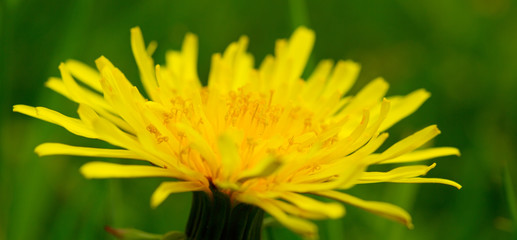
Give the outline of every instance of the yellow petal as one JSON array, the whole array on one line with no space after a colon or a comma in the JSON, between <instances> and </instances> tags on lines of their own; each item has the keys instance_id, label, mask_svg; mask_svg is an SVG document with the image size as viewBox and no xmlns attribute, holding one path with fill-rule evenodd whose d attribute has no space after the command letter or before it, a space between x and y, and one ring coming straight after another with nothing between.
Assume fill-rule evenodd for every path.
<instances>
[{"instance_id":1,"label":"yellow petal","mask_svg":"<svg viewBox=\"0 0 517 240\"><path fill-rule=\"evenodd\" d=\"M298 207L307 211L319 213L333 219L341 217L344 215L344 207L340 204L334 202L328 203L321 202L311 198L298 194L290 192L285 192L280 195L280 197L294 204Z\"/></svg>"},{"instance_id":2,"label":"yellow petal","mask_svg":"<svg viewBox=\"0 0 517 240\"><path fill-rule=\"evenodd\" d=\"M143 103L145 100L138 91L127 79L121 71L113 66L113 65L109 60L102 56L96 60L97 66L101 73L102 79L101 83L103 87L104 97L116 111L116 113L128 123L135 131L144 130L147 126L142 119L141 115L137 109L135 109L138 103Z\"/></svg>"},{"instance_id":3,"label":"yellow petal","mask_svg":"<svg viewBox=\"0 0 517 240\"><path fill-rule=\"evenodd\" d=\"M384 217L401 223L405 225L409 228L413 228L411 221L411 217L406 211L399 207L385 202L367 201L358 198L347 194L335 191L323 191L321 192L315 192L314 194L344 202L345 203L361 208L365 210Z\"/></svg>"},{"instance_id":4,"label":"yellow petal","mask_svg":"<svg viewBox=\"0 0 517 240\"><path fill-rule=\"evenodd\" d=\"M436 178L406 178L408 179L403 179L391 181L391 182L400 183L436 183L448 185L461 189L463 187L462 186L454 181L446 179Z\"/></svg>"},{"instance_id":5,"label":"yellow petal","mask_svg":"<svg viewBox=\"0 0 517 240\"><path fill-rule=\"evenodd\" d=\"M392 108L389 114L386 119L381 126L380 131L384 131L402 119L408 116L414 112L430 97L430 93L423 89L419 89L400 99L394 100L392 102Z\"/></svg>"},{"instance_id":6,"label":"yellow petal","mask_svg":"<svg viewBox=\"0 0 517 240\"><path fill-rule=\"evenodd\" d=\"M201 85L197 73L198 40L197 36L191 33L187 33L184 38L181 52L177 51L166 51L166 67L169 73L175 77L169 78L164 78L170 80L176 80L175 82L167 85L173 86L180 91L186 86L192 86L198 89Z\"/></svg>"},{"instance_id":7,"label":"yellow petal","mask_svg":"<svg viewBox=\"0 0 517 240\"><path fill-rule=\"evenodd\" d=\"M378 159L374 159L375 163L380 162L391 159L412 151L421 146L439 134L440 132L436 126L437 125L431 125L407 137L393 145L378 156Z\"/></svg>"},{"instance_id":8,"label":"yellow petal","mask_svg":"<svg viewBox=\"0 0 517 240\"><path fill-rule=\"evenodd\" d=\"M199 86L200 84L198 80L197 69L198 45L198 39L196 35L189 33L188 32L185 36L182 47L182 63L183 79L191 83L195 84Z\"/></svg>"},{"instance_id":9,"label":"yellow petal","mask_svg":"<svg viewBox=\"0 0 517 240\"><path fill-rule=\"evenodd\" d=\"M342 184L342 182L334 181L330 182L326 182L314 181L316 182L308 183L288 183L290 182L278 183L275 187L274 185L274 190L279 191L287 191L303 193L310 193L318 191L322 191L327 190L334 189L340 185ZM353 168L353 170L357 170L357 168Z\"/></svg>"},{"instance_id":10,"label":"yellow petal","mask_svg":"<svg viewBox=\"0 0 517 240\"><path fill-rule=\"evenodd\" d=\"M434 162L431 166L422 165L404 166L393 169L387 172L364 172L359 179L360 183L370 183L383 182L387 182L395 180L409 178L424 175L429 171L437 165Z\"/></svg>"},{"instance_id":11,"label":"yellow petal","mask_svg":"<svg viewBox=\"0 0 517 240\"><path fill-rule=\"evenodd\" d=\"M355 81L359 73L360 69L360 65L352 61L339 61L336 66L333 72L328 81L328 83L322 96L330 96L337 92L341 96L347 92L351 87Z\"/></svg>"},{"instance_id":12,"label":"yellow petal","mask_svg":"<svg viewBox=\"0 0 517 240\"><path fill-rule=\"evenodd\" d=\"M123 149L109 149L95 148L74 146L58 143L43 143L35 148L35 152L40 156L59 155L71 155L75 156L98 157L114 158L135 159L141 159L143 158L130 151Z\"/></svg>"},{"instance_id":13,"label":"yellow petal","mask_svg":"<svg viewBox=\"0 0 517 240\"><path fill-rule=\"evenodd\" d=\"M239 179L238 177L239 182L243 182L248 180L252 178L256 178L265 177L270 175L277 171L282 165L283 167L283 163L279 158L271 156L267 156L256 164L256 165L248 169L244 170L239 174Z\"/></svg>"},{"instance_id":14,"label":"yellow petal","mask_svg":"<svg viewBox=\"0 0 517 240\"><path fill-rule=\"evenodd\" d=\"M369 123L370 117L370 111L366 110L363 110L362 118L358 125L353 128L352 127L348 128L344 127L342 130L341 134L347 134L349 135L338 143L340 147L336 149L335 153L337 153L336 157L344 156L356 150L358 147L352 148L352 144L356 145L359 138L364 135L364 133Z\"/></svg>"},{"instance_id":15,"label":"yellow petal","mask_svg":"<svg viewBox=\"0 0 517 240\"><path fill-rule=\"evenodd\" d=\"M67 98L71 100L73 100L73 98L69 93L62 80L58 78L54 77L50 77L45 83L45 86L49 88Z\"/></svg>"},{"instance_id":16,"label":"yellow petal","mask_svg":"<svg viewBox=\"0 0 517 240\"><path fill-rule=\"evenodd\" d=\"M287 54L293 60L292 67L292 73L289 79L295 78L299 78L303 72L303 71L308 60L314 44L315 39L315 35L313 31L307 28L303 27L298 27L292 35L289 41Z\"/></svg>"},{"instance_id":17,"label":"yellow petal","mask_svg":"<svg viewBox=\"0 0 517 240\"><path fill-rule=\"evenodd\" d=\"M328 219L328 216L324 214L317 212L313 212L305 210L293 205L288 203L284 201L276 200L271 200L273 204L279 207L280 209L288 214L303 218L314 219Z\"/></svg>"},{"instance_id":18,"label":"yellow petal","mask_svg":"<svg viewBox=\"0 0 517 240\"><path fill-rule=\"evenodd\" d=\"M207 164L209 165L211 170L217 169L216 156L212 148L205 138L199 133L190 126L186 124L182 123L178 123L176 126L178 130L184 133L189 141L192 148L196 150L205 159Z\"/></svg>"},{"instance_id":19,"label":"yellow petal","mask_svg":"<svg viewBox=\"0 0 517 240\"><path fill-rule=\"evenodd\" d=\"M100 77L101 79L99 72L87 65L81 62L74 60L67 60L65 63L66 67L69 69L73 76L80 80L82 82L94 89L100 92L102 92L102 87L100 83Z\"/></svg>"},{"instance_id":20,"label":"yellow petal","mask_svg":"<svg viewBox=\"0 0 517 240\"><path fill-rule=\"evenodd\" d=\"M180 177L173 174L173 172L168 169L153 166L135 165L124 165L112 163L102 162L89 162L80 167L80 171L84 177L89 178L125 178L148 177L168 177L175 178Z\"/></svg>"},{"instance_id":21,"label":"yellow petal","mask_svg":"<svg viewBox=\"0 0 517 240\"><path fill-rule=\"evenodd\" d=\"M449 147L438 147L436 148L430 148L421 150L417 150L403 155L380 162L378 164L402 163L409 162L421 161L435 158L440 157L454 155L459 156L460 152L457 148Z\"/></svg>"},{"instance_id":22,"label":"yellow petal","mask_svg":"<svg viewBox=\"0 0 517 240\"><path fill-rule=\"evenodd\" d=\"M151 41L148 45L146 49L147 54L150 56L152 56L157 48L158 47L158 43L155 41Z\"/></svg>"},{"instance_id":23,"label":"yellow petal","mask_svg":"<svg viewBox=\"0 0 517 240\"><path fill-rule=\"evenodd\" d=\"M258 206L264 210L286 227L295 232L302 235L307 238L314 239L318 237L317 230L318 230L316 225L310 222L300 218L296 217L289 216L277 206L268 199L260 199L254 196L241 194L237 196L237 200L245 203L249 203Z\"/></svg>"},{"instance_id":24,"label":"yellow petal","mask_svg":"<svg viewBox=\"0 0 517 240\"><path fill-rule=\"evenodd\" d=\"M205 187L197 182L163 182L154 192L151 198L151 207L154 208L161 204L170 194L184 192L200 191L207 187Z\"/></svg>"},{"instance_id":25,"label":"yellow petal","mask_svg":"<svg viewBox=\"0 0 517 240\"><path fill-rule=\"evenodd\" d=\"M367 143L372 137L373 136L379 133L379 131L378 130L390 110L390 103L388 100L384 99L383 98L383 102L379 105L381 105L380 110L377 121L376 121L372 124L370 124L366 130L354 143L350 145L350 149L355 149L360 147Z\"/></svg>"},{"instance_id":26,"label":"yellow petal","mask_svg":"<svg viewBox=\"0 0 517 240\"><path fill-rule=\"evenodd\" d=\"M93 108L89 107L92 105L83 104L80 104L78 109L77 111L82 121L88 123L86 124L91 125L91 119L89 120L88 121L85 112L89 112L89 117L95 116L96 119L99 115L101 116L110 122L114 124L126 132L134 135L135 131L133 127L132 127L124 120L122 118L102 109L98 108Z\"/></svg>"},{"instance_id":27,"label":"yellow petal","mask_svg":"<svg viewBox=\"0 0 517 240\"><path fill-rule=\"evenodd\" d=\"M377 78L371 82L360 91L352 100L342 111L344 113L349 113L357 111L360 111L364 109L368 109L372 107L382 99L387 91L389 86L387 82L382 78Z\"/></svg>"},{"instance_id":28,"label":"yellow petal","mask_svg":"<svg viewBox=\"0 0 517 240\"><path fill-rule=\"evenodd\" d=\"M257 84L260 84L259 88L261 92L265 92L271 90L272 90L273 81L273 77L275 65L275 59L274 57L270 55L266 55L259 68L259 74L261 77Z\"/></svg>"},{"instance_id":29,"label":"yellow petal","mask_svg":"<svg viewBox=\"0 0 517 240\"><path fill-rule=\"evenodd\" d=\"M62 95L67 98L82 105L86 105L93 109L101 115L118 126L125 131L130 133L134 133L135 131L129 124L116 115L116 114L110 104L109 106L103 97L88 91L85 91L82 93L89 96L85 99L81 100L77 99L77 95L72 96L67 89L67 88L62 80L58 78L51 77L45 84L46 86Z\"/></svg>"},{"instance_id":30,"label":"yellow petal","mask_svg":"<svg viewBox=\"0 0 517 240\"><path fill-rule=\"evenodd\" d=\"M308 101L314 101L319 98L323 90L327 83L327 79L330 74L332 70L333 64L333 60L323 60L318 63L315 69L307 80L307 83L303 91L300 95L301 95L303 100Z\"/></svg>"},{"instance_id":31,"label":"yellow petal","mask_svg":"<svg viewBox=\"0 0 517 240\"><path fill-rule=\"evenodd\" d=\"M97 138L98 136L89 128L82 123L79 119L68 117L58 112L42 107L32 107L24 105L13 105L13 111L17 112L52 123L63 127L73 134L81 136L88 138Z\"/></svg>"},{"instance_id":32,"label":"yellow petal","mask_svg":"<svg viewBox=\"0 0 517 240\"><path fill-rule=\"evenodd\" d=\"M241 161L238 150L238 146L232 137L227 134L223 134L218 139L218 145L221 158L221 169L223 178L226 179L234 173L235 171L240 169L240 165Z\"/></svg>"},{"instance_id":33,"label":"yellow petal","mask_svg":"<svg viewBox=\"0 0 517 240\"><path fill-rule=\"evenodd\" d=\"M131 45L132 49L137 65L139 69L143 85L145 89L152 99L156 99L155 93L157 85L154 70L154 63L152 58L148 54L146 50L143 37L141 31L139 27L135 27L131 29Z\"/></svg>"},{"instance_id":34,"label":"yellow petal","mask_svg":"<svg viewBox=\"0 0 517 240\"><path fill-rule=\"evenodd\" d=\"M109 143L122 148L127 149L141 156L147 160L155 165L160 166L165 166L169 167L171 171L176 170L172 166L171 156L166 155L160 151L156 151L153 145L144 145L140 142L133 136L126 133L122 131L112 123L102 118L98 118L92 120L91 124L93 129L99 136L99 138Z\"/></svg>"},{"instance_id":35,"label":"yellow petal","mask_svg":"<svg viewBox=\"0 0 517 240\"><path fill-rule=\"evenodd\" d=\"M100 95L80 86L73 78L70 73L66 65L63 62L59 67L62 76L63 82L69 94L68 96L74 101L81 103L85 103L89 105L95 106L96 108L100 108L109 110L109 111L113 112L112 108Z\"/></svg>"},{"instance_id":36,"label":"yellow petal","mask_svg":"<svg viewBox=\"0 0 517 240\"><path fill-rule=\"evenodd\" d=\"M251 79L250 74L253 69L254 65L254 60L252 55L247 53L246 51L248 43L248 39L246 36L242 36L238 42L238 48L232 65L233 71L233 81L232 88L235 90L240 88L248 84Z\"/></svg>"}]
</instances>

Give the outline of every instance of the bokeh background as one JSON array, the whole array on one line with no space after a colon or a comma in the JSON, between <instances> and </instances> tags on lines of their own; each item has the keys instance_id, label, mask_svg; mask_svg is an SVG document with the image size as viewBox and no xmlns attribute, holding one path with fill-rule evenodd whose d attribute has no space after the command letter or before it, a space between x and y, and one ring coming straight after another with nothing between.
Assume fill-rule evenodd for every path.
<instances>
[{"instance_id":1,"label":"bokeh background","mask_svg":"<svg viewBox=\"0 0 517 240\"><path fill-rule=\"evenodd\" d=\"M93 65L96 58L104 55L123 71L134 84L139 84L137 69L129 46L129 29L135 25L142 28L146 42L156 40L159 44L154 56L156 63L163 63L166 49L178 49L186 31L198 34L200 43L199 66L200 77L207 78L211 54L223 51L226 46L243 34L250 36L250 51L259 63L267 53L272 53L275 39L288 37L297 26L305 25L315 30L317 39L308 70L320 59L352 59L362 64L362 71L353 93L376 76L384 76L391 85L389 95L405 94L420 87L429 90L433 95L418 111L391 129L391 139L399 139L430 124L437 124L443 133L431 143L437 146L455 146L462 150L462 157L447 157L435 160L439 164L427 176L454 179L464 186L460 191L445 185L426 184L378 184L355 187L349 191L364 199L385 201L400 205L413 215L415 230L408 230L398 224L348 206L346 216L338 220L318 221L321 239L516 239L517 131L517 10L513 0L344 1L239 1L121 1L84 0L70 1L0 0L0 7L0 150L0 240L53 239L114 239L103 231L105 225L127 228L136 228L155 233L164 233L171 230L183 230L188 216L191 194L173 195L155 210L149 207L150 195L161 179L86 180L78 173L78 167L90 159L75 157L36 157L33 148L42 142L63 142L75 145L104 146L98 142L81 139L56 126L12 112L12 104L47 106L73 116L77 106L43 86L48 76L58 76L57 64L71 57ZM264 239L300 239L287 230L273 225L265 229Z\"/></svg>"}]
</instances>

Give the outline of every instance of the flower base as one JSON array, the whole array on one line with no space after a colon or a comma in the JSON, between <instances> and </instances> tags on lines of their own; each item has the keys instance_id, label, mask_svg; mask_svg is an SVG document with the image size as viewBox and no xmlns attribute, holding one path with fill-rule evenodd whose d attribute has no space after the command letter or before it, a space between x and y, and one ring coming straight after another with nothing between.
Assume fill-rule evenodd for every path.
<instances>
[{"instance_id":1,"label":"flower base","mask_svg":"<svg viewBox=\"0 0 517 240\"><path fill-rule=\"evenodd\" d=\"M214 185L211 195L202 191L193 193L193 200L190 214L185 233L188 239L203 240L216 240L220 239L237 240L259 240L261 236L261 228L264 215L264 211L258 207L242 203L232 203L228 195L217 190Z\"/></svg>"}]
</instances>

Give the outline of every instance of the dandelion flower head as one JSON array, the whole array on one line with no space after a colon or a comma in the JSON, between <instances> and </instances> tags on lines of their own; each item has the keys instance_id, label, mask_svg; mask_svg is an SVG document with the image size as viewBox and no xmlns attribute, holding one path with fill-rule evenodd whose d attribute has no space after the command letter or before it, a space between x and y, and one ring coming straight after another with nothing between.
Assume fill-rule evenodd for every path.
<instances>
[{"instance_id":1,"label":"dandelion flower head","mask_svg":"<svg viewBox=\"0 0 517 240\"><path fill-rule=\"evenodd\" d=\"M343 191L356 185L383 182L408 183L441 183L461 188L459 184L446 179L422 178L436 164L399 166L385 172L368 171L369 165L415 162L448 155L459 155L458 150L451 147L419 148L441 132L433 124L403 139L382 151L377 150L388 137L387 129L416 110L431 95L421 88L405 96L385 97L389 85L381 78L374 79L355 95L347 95L361 68L356 62L322 60L306 80L301 78L316 38L311 30L300 26L288 40L277 40L273 55L267 55L256 69L254 59L247 51L248 38L244 37L229 45L223 53L213 54L207 85L202 85L197 73L197 36L187 33L181 51L166 52L166 65L155 65L151 56L157 45L151 44L146 49L140 28L131 29L131 46L148 99L104 56L96 60L96 70L73 59L59 65L61 78L50 78L45 85L78 104L78 118L67 116L44 107L14 106L15 111L59 125L76 135L104 141L118 147L109 149L66 145L61 143L43 143L35 149L39 155L68 155L128 159L128 165L97 161L85 163L79 171L87 178L117 178L164 177L172 179L160 184L151 197L151 206L156 207L172 193L195 191L204 191L209 194L215 189L229 196L232 202L258 206L292 231L309 237L317 235L317 228L309 219L339 218L344 215L343 202L400 222L411 228L411 218L405 210L388 203L362 200ZM314 195L334 200L329 202L313 199Z\"/></svg>"}]
</instances>

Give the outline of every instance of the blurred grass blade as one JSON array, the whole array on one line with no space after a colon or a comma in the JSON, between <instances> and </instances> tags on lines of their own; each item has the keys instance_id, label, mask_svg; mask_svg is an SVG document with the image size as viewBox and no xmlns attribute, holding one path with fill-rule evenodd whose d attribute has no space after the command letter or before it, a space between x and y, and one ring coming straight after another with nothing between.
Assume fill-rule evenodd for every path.
<instances>
[{"instance_id":1,"label":"blurred grass blade","mask_svg":"<svg viewBox=\"0 0 517 240\"><path fill-rule=\"evenodd\" d=\"M292 30L293 31L299 27L304 26L310 28L310 23L306 0L289 0L288 4ZM314 58L311 53L308 60L302 76L305 79L307 79L309 74L315 67L315 62Z\"/></svg>"},{"instance_id":2,"label":"blurred grass blade","mask_svg":"<svg viewBox=\"0 0 517 240\"><path fill-rule=\"evenodd\" d=\"M290 12L291 22L293 29L293 30L300 26L304 26L309 27L309 24L308 13L305 0L289 0L289 8Z\"/></svg>"},{"instance_id":3,"label":"blurred grass blade","mask_svg":"<svg viewBox=\"0 0 517 240\"><path fill-rule=\"evenodd\" d=\"M142 230L134 229L116 229L106 225L105 229L106 231L114 236L119 239L126 240L161 240L168 239L166 240L179 239L183 239L185 238L184 234L177 232L170 232L165 235L153 234L141 231Z\"/></svg>"},{"instance_id":4,"label":"blurred grass blade","mask_svg":"<svg viewBox=\"0 0 517 240\"><path fill-rule=\"evenodd\" d=\"M515 193L513 184L509 169L508 164L505 164L504 168L504 172L503 174L505 190L509 207L510 213L513 220L513 226L514 236L516 236L517 238L517 199Z\"/></svg>"}]
</instances>

